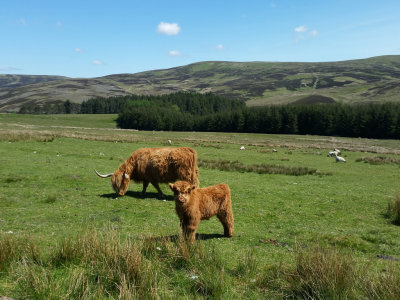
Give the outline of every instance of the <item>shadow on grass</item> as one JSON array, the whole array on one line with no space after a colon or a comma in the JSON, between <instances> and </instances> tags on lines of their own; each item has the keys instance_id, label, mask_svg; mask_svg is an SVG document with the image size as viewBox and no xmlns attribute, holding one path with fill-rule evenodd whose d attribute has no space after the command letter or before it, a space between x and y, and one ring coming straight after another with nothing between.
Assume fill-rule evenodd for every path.
<instances>
[{"instance_id":1,"label":"shadow on grass","mask_svg":"<svg viewBox=\"0 0 400 300\"><path fill-rule=\"evenodd\" d=\"M225 237L223 234L196 234L196 240L207 240L221 238L227 238L229 237ZM179 240L180 238L180 237L177 233L176 235L164 236L152 237L148 238L152 241L163 241L168 240L172 242L175 242Z\"/></svg>"},{"instance_id":2,"label":"shadow on grass","mask_svg":"<svg viewBox=\"0 0 400 300\"><path fill-rule=\"evenodd\" d=\"M162 197L159 197L158 193L152 192L147 192L144 196L141 192L135 191L127 191L125 195L121 197L118 197L116 193L113 193L103 194L99 196L103 198L114 199L125 197L131 197L139 199L155 199L161 201L165 201L163 200L170 201L174 201L173 195L166 195Z\"/></svg>"}]
</instances>

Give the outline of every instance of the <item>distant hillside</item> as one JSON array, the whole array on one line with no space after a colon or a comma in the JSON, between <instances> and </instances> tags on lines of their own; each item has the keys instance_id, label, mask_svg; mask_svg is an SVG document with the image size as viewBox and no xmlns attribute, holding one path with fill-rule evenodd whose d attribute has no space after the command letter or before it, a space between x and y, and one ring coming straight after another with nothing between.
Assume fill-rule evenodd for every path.
<instances>
[{"instance_id":1,"label":"distant hillside","mask_svg":"<svg viewBox=\"0 0 400 300\"><path fill-rule=\"evenodd\" d=\"M90 79L73 79L64 77L12 75L0 75L0 111L17 111L22 104L34 103L38 104L55 103L68 100L72 102L79 103L92 97L99 96L105 97L132 94L160 95L180 91L212 92L226 97L245 100L249 106L273 104L286 104L294 102L302 103L323 102L329 98L329 102L362 103L390 101L400 102L400 56L382 56L366 59L336 62L316 63L250 62L202 62L169 69L149 71L133 74L119 74Z\"/></svg>"},{"instance_id":2,"label":"distant hillside","mask_svg":"<svg viewBox=\"0 0 400 300\"><path fill-rule=\"evenodd\" d=\"M36 75L13 75L9 74L1 75L0 73L0 88L14 88L22 86L44 82L66 79L66 77L58 76Z\"/></svg>"}]
</instances>

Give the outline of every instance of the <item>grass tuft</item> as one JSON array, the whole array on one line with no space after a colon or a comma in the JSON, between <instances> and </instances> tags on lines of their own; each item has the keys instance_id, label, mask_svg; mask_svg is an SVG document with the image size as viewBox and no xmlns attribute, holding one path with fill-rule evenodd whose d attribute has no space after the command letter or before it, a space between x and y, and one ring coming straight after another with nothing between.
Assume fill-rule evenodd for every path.
<instances>
[{"instance_id":1,"label":"grass tuft","mask_svg":"<svg viewBox=\"0 0 400 300\"><path fill-rule=\"evenodd\" d=\"M62 241L58 246L51 259L53 265L57 266L66 265L79 266L79 270L75 270L70 276L68 287L68 293L75 298L81 298L88 294L105 295L121 295L125 299L129 299L134 296L138 298L152 298L156 295L159 283L158 270L157 264L153 263L146 259L142 253L143 248L137 243L129 239L122 241L118 233L114 230L108 230L103 233L95 230L89 230L80 234L74 240L68 239Z\"/></svg>"},{"instance_id":2,"label":"grass tuft","mask_svg":"<svg viewBox=\"0 0 400 300\"><path fill-rule=\"evenodd\" d=\"M244 278L250 278L256 274L258 270L258 263L255 254L254 250L250 250L240 259L237 266L234 271L234 274L239 277Z\"/></svg>"},{"instance_id":3,"label":"grass tuft","mask_svg":"<svg viewBox=\"0 0 400 300\"><path fill-rule=\"evenodd\" d=\"M21 182L25 180L23 177L17 176L11 176L11 175L7 177L2 180L7 184L9 184Z\"/></svg>"},{"instance_id":4,"label":"grass tuft","mask_svg":"<svg viewBox=\"0 0 400 300\"><path fill-rule=\"evenodd\" d=\"M42 257L38 248L36 244L29 239L24 238L17 238L11 234L7 233L2 233L4 234L0 234L0 271L6 270L12 263L23 260L29 260L38 263L42 263Z\"/></svg>"},{"instance_id":5,"label":"grass tuft","mask_svg":"<svg viewBox=\"0 0 400 300\"><path fill-rule=\"evenodd\" d=\"M51 133L46 132L38 133L37 132L30 130L8 130L6 131L0 130L0 141L7 141L11 142L24 141L30 141L49 142L53 142L55 137L56 136Z\"/></svg>"},{"instance_id":6,"label":"grass tuft","mask_svg":"<svg viewBox=\"0 0 400 300\"><path fill-rule=\"evenodd\" d=\"M295 264L294 268L282 265L269 267L263 275L258 281L259 286L265 288L279 291L279 294L284 297L292 297L298 299L339 299L348 297L352 287L354 286L355 278L354 262L352 258L341 254L336 250L328 249L324 249L317 245L315 248L309 250L299 248L296 253Z\"/></svg>"},{"instance_id":7,"label":"grass tuft","mask_svg":"<svg viewBox=\"0 0 400 300\"><path fill-rule=\"evenodd\" d=\"M385 215L392 223L396 225L400 225L400 196L398 195L397 195L395 200L393 201L389 201L387 205L387 209Z\"/></svg>"},{"instance_id":8,"label":"grass tuft","mask_svg":"<svg viewBox=\"0 0 400 300\"><path fill-rule=\"evenodd\" d=\"M44 203L51 204L56 202L57 198L57 196L53 195L49 195L49 197L48 195L44 201Z\"/></svg>"},{"instance_id":9,"label":"grass tuft","mask_svg":"<svg viewBox=\"0 0 400 300\"><path fill-rule=\"evenodd\" d=\"M18 262L16 266L13 271L13 274L16 279L17 286L16 287L16 292L19 297L26 299L59 299L59 293L60 291L58 286L56 286L56 282L51 272L44 267L36 264L30 261L24 260Z\"/></svg>"},{"instance_id":10,"label":"grass tuft","mask_svg":"<svg viewBox=\"0 0 400 300\"><path fill-rule=\"evenodd\" d=\"M389 164L395 164L400 165L400 159L390 157L382 156L366 156L364 157L358 158L357 157L356 162L363 162L368 163L372 165Z\"/></svg>"},{"instance_id":11,"label":"grass tuft","mask_svg":"<svg viewBox=\"0 0 400 300\"><path fill-rule=\"evenodd\" d=\"M330 175L330 174L317 171L317 169L305 167L295 167L278 165L262 164L245 165L239 161L221 160L202 160L200 159L198 163L199 167L210 169L217 169L222 171L241 172L252 172L260 174L279 174L296 176L311 175Z\"/></svg>"},{"instance_id":12,"label":"grass tuft","mask_svg":"<svg viewBox=\"0 0 400 300\"><path fill-rule=\"evenodd\" d=\"M368 265L361 265L355 261L350 254L345 254L334 248L324 248L318 245L312 248L298 249L295 256L295 265L271 265L266 268L256 281L256 285L266 293L277 295L282 298L307 299L399 299L400 293L400 273L397 262L391 262L382 270L376 270L370 269Z\"/></svg>"},{"instance_id":13,"label":"grass tuft","mask_svg":"<svg viewBox=\"0 0 400 300\"><path fill-rule=\"evenodd\" d=\"M216 253L215 249L211 249L207 254L200 259L196 259L192 260L192 264L190 270L192 287L191 285L191 290L196 294L206 298L213 298L218 299L229 298L231 285L229 277L225 270L225 265L221 256Z\"/></svg>"}]
</instances>

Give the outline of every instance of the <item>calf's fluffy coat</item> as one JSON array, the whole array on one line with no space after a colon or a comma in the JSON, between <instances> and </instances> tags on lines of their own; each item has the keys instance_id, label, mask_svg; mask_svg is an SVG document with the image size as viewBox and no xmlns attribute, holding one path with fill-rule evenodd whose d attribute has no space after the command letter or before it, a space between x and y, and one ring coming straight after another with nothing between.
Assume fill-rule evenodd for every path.
<instances>
[{"instance_id":1,"label":"calf's fluffy coat","mask_svg":"<svg viewBox=\"0 0 400 300\"><path fill-rule=\"evenodd\" d=\"M216 215L224 227L224 235L230 238L233 234L234 228L230 189L227 184L220 184L204 188L198 188L186 181L179 181L174 184L169 184L170 189L174 192L175 208L180 219L180 223L184 236L192 243L194 242L196 230L201 220L208 219L213 216Z\"/></svg>"}]
</instances>

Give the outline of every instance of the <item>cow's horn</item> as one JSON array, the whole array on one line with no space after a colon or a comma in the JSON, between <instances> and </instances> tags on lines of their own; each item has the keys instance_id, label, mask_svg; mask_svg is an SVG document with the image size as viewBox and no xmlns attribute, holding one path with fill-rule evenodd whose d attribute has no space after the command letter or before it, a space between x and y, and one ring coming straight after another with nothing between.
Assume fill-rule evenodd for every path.
<instances>
[{"instance_id":1,"label":"cow's horn","mask_svg":"<svg viewBox=\"0 0 400 300\"><path fill-rule=\"evenodd\" d=\"M112 173L111 173L103 175L96 171L98 170L94 169L95 172L99 177L104 178L110 177L114 174Z\"/></svg>"}]
</instances>

